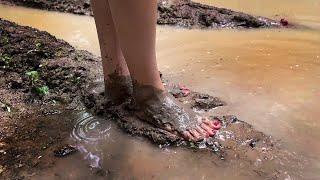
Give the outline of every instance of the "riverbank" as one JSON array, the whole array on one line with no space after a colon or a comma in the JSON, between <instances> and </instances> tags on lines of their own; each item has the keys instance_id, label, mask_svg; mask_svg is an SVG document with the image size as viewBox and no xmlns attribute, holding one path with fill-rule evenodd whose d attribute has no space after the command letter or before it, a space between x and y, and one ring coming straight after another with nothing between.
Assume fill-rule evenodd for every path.
<instances>
[{"instance_id":1,"label":"riverbank","mask_svg":"<svg viewBox=\"0 0 320 180\"><path fill-rule=\"evenodd\" d=\"M219 29L226 28L231 29L238 28L242 29L255 28L277 28L281 27L280 22L268 18L257 16L253 16L245 13L233 11L233 10L206 5L186 0L159 0L158 5L158 18L157 23L161 25L167 25L178 26L188 28L204 28ZM59 1L37 0L26 0L22 1L18 0L0 0L0 3L5 4L22 6L46 10L64 12L82 15L93 15L91 9L90 0L69 0Z\"/></svg>"}]
</instances>

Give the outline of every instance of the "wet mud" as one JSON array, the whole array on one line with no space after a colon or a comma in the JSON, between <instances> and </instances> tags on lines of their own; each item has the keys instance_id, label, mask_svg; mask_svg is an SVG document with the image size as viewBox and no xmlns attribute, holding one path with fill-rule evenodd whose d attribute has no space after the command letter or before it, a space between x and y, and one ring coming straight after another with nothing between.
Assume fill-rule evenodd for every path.
<instances>
[{"instance_id":1,"label":"wet mud","mask_svg":"<svg viewBox=\"0 0 320 180\"><path fill-rule=\"evenodd\" d=\"M88 69L95 67L101 66L97 58L85 51L78 51L65 42L57 39L46 32L41 31L28 27L20 26L14 23L0 19L0 100L1 104L0 113L0 163L1 171L0 175L9 178L19 178L24 171L34 171L38 168L50 167L54 161L51 157L53 151L64 143L64 140L69 137L73 127L73 122L69 121L62 121L58 119L39 118L43 116L56 114L60 112L59 107L64 107L61 109L81 109L80 96L79 96L81 89L85 88L87 81L91 81L89 77L94 77L99 71L92 72ZM44 158L45 154L49 155Z\"/></svg>"},{"instance_id":2,"label":"wet mud","mask_svg":"<svg viewBox=\"0 0 320 180\"><path fill-rule=\"evenodd\" d=\"M43 169L52 167L59 158L54 156L55 152L58 156L67 154L76 150L63 148L72 131L74 122L58 119L55 115L66 109L74 110L86 108L98 116L114 121L126 132L136 136L144 137L161 147L172 146L178 146L192 149L196 151L216 153L215 159L218 163L234 161L241 161L252 165L254 171L263 178L276 178L285 177L286 168L294 169L294 167L282 167L287 162L297 160L297 156L282 149L274 139L256 130L250 125L232 116L214 117L212 110L226 104L218 98L205 94L198 93L181 86L173 85L167 85L169 92L175 95L177 99L193 110L219 120L222 124L221 130L213 137L197 143L187 142L175 135L138 120L126 107L125 103L118 106L110 106L106 103L103 92L90 90L91 83L103 78L100 60L86 51L78 51L67 43L54 37L47 33L33 28L22 26L0 19L0 100L1 104L0 115L0 177L11 179L18 179L27 178L24 174L32 174Z\"/></svg>"},{"instance_id":3,"label":"wet mud","mask_svg":"<svg viewBox=\"0 0 320 180\"><path fill-rule=\"evenodd\" d=\"M157 23L161 25L172 25L189 28L258 28L277 27L281 27L282 23L266 18L247 14L230 10L231 9L220 8L202 4L193 2L189 0L158 0L158 18ZM90 0L65 0L61 1L37 0L0 0L0 3L5 4L24 6L33 8L78 14L85 15L93 15L90 5Z\"/></svg>"}]
</instances>

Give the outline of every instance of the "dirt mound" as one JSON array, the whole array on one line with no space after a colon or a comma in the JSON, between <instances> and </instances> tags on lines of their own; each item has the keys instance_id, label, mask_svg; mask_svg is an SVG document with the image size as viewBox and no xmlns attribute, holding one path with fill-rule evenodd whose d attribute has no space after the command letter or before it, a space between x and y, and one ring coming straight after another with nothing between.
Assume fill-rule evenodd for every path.
<instances>
[{"instance_id":1,"label":"dirt mound","mask_svg":"<svg viewBox=\"0 0 320 180\"><path fill-rule=\"evenodd\" d=\"M163 25L175 25L188 28L258 28L277 27L281 27L280 22L275 21L267 18L256 16L234 11L228 9L205 5L187 0L158 0L158 19L157 23ZM0 0L0 3L23 6L40 9L64 12L85 15L92 15L92 13L89 0L15 0Z\"/></svg>"},{"instance_id":2,"label":"dirt mound","mask_svg":"<svg viewBox=\"0 0 320 180\"><path fill-rule=\"evenodd\" d=\"M64 141L69 136L73 126L73 122L64 121L62 122L57 119L40 118L40 116L48 114L54 114L58 112L59 107L74 109L81 105L79 96L80 92L90 80L89 76L94 77L101 72L97 71L91 72L90 69L101 66L97 58L85 51L78 51L64 41L57 39L46 32L41 31L28 27L20 26L14 23L0 19L0 130L0 176L15 178L20 176L22 172L37 168L49 167L53 160L49 158L43 158L43 154L51 154L52 148L61 145Z\"/></svg>"}]
</instances>

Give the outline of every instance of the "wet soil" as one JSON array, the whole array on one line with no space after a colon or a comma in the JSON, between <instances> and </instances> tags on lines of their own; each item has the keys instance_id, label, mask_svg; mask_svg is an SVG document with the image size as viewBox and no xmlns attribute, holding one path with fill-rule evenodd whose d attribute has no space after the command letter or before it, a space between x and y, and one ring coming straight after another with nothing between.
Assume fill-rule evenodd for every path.
<instances>
[{"instance_id":1,"label":"wet soil","mask_svg":"<svg viewBox=\"0 0 320 180\"><path fill-rule=\"evenodd\" d=\"M194 2L187 0L158 0L158 19L157 23L163 25L175 25L190 28L260 28L273 27L288 26L281 23L267 18L256 16L234 11L228 9L215 7ZM92 15L92 13L89 0L68 0L58 1L40 0L0 0L0 3L5 4L24 6L34 8L78 14L85 15Z\"/></svg>"},{"instance_id":2,"label":"wet soil","mask_svg":"<svg viewBox=\"0 0 320 180\"><path fill-rule=\"evenodd\" d=\"M126 104L112 107L105 103L103 93L98 93L90 90L91 83L102 77L100 60L86 51L78 51L67 43L54 37L47 33L33 28L22 26L0 19L0 100L1 104L0 115L0 177L15 179L29 178L25 174L32 174L43 169L53 167L58 158L54 156L54 152L61 152L61 147L70 147L65 144L73 128L73 122L57 119L49 115L59 113L61 109L68 109L73 110L86 108L98 116L115 121L124 131L133 135L145 137L161 147L172 145L185 147L214 153L216 161L241 161L252 165L253 171L263 178L274 178L285 177L286 168L282 166L288 162L297 159L297 156L281 149L278 143L272 138L256 130L250 125L232 116L212 117L221 121L223 126L216 136L197 143L186 142L177 136L169 133L146 123L137 120L126 108ZM200 113L210 113L210 109L225 105L223 101L209 95L190 91L186 94L186 88L166 83L170 93L175 94L177 99Z\"/></svg>"},{"instance_id":3,"label":"wet soil","mask_svg":"<svg viewBox=\"0 0 320 180\"><path fill-rule=\"evenodd\" d=\"M52 148L56 148L64 143L64 139L69 136L73 126L71 121L59 121L59 119L50 120L45 118L41 119L38 116L58 113L61 106L68 109L74 109L81 108L80 97L79 98L80 91L90 79L89 77L95 77L95 72L88 70L100 65L97 58L85 51L78 51L65 42L57 39L46 32L41 31L28 27L20 26L16 24L0 19L0 100L1 104L0 115L0 149L1 153L0 160L0 173L6 177L19 177L22 171L32 169L38 166L41 156L46 153L52 154ZM47 167L50 161L41 162L41 167Z\"/></svg>"}]
</instances>

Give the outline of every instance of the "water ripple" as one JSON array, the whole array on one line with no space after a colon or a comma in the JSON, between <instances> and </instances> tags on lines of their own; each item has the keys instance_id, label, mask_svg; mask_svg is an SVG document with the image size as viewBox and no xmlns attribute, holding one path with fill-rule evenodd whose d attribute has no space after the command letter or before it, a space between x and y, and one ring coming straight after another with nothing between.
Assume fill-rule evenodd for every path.
<instances>
[{"instance_id":1,"label":"water ripple","mask_svg":"<svg viewBox=\"0 0 320 180\"><path fill-rule=\"evenodd\" d=\"M100 118L93 116L89 113L85 112L80 112L77 118L72 132L71 137L75 139L75 140L89 142L95 142L106 137L110 135L110 133L111 125L109 120Z\"/></svg>"}]
</instances>

